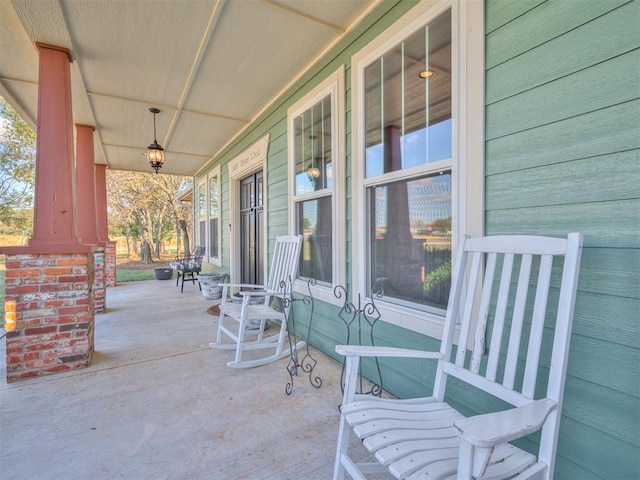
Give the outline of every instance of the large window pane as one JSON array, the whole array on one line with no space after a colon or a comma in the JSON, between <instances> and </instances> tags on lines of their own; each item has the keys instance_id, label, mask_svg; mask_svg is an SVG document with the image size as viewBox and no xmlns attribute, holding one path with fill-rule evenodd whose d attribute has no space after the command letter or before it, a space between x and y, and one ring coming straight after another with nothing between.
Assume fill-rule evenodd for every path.
<instances>
[{"instance_id":1,"label":"large window pane","mask_svg":"<svg viewBox=\"0 0 640 480\"><path fill-rule=\"evenodd\" d=\"M366 135L365 176L369 178L450 158L452 154L451 91L451 23L449 11L409 37L366 68L364 73L365 89L365 121Z\"/></svg>"},{"instance_id":2,"label":"large window pane","mask_svg":"<svg viewBox=\"0 0 640 480\"><path fill-rule=\"evenodd\" d=\"M297 213L297 233L303 235L303 241L299 272L299 277L312 278L320 282L332 283L332 213L331 196L296 203Z\"/></svg>"},{"instance_id":3,"label":"large window pane","mask_svg":"<svg viewBox=\"0 0 640 480\"><path fill-rule=\"evenodd\" d=\"M199 242L196 246L200 246L207 247L206 236L207 206L206 201L206 183L201 183L198 188L198 211L199 233Z\"/></svg>"},{"instance_id":4,"label":"large window pane","mask_svg":"<svg viewBox=\"0 0 640 480\"><path fill-rule=\"evenodd\" d=\"M218 175L214 175L209 178L209 253L211 257L219 257L219 242L218 227L219 205Z\"/></svg>"},{"instance_id":5,"label":"large window pane","mask_svg":"<svg viewBox=\"0 0 640 480\"><path fill-rule=\"evenodd\" d=\"M372 187L367 190L369 206L369 289L379 285L383 288L385 299L401 304L408 302L446 309L451 278L451 171L444 173Z\"/></svg>"}]
</instances>

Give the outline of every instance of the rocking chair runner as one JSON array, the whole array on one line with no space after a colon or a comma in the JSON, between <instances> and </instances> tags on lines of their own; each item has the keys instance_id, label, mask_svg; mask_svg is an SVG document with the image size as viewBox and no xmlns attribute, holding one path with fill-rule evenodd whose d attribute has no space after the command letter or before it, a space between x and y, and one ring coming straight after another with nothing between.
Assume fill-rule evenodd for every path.
<instances>
[{"instance_id":1,"label":"rocking chair runner","mask_svg":"<svg viewBox=\"0 0 640 480\"><path fill-rule=\"evenodd\" d=\"M193 256L178 257L171 265L177 270L176 287L180 282L181 288L181 292L183 292L185 281L190 281L195 284L197 281L200 291L201 287L197 277L201 270L205 247L200 246L195 249Z\"/></svg>"},{"instance_id":2,"label":"rocking chair runner","mask_svg":"<svg viewBox=\"0 0 640 480\"><path fill-rule=\"evenodd\" d=\"M365 473L388 471L398 479L552 479L553 475L583 236L572 232L567 239L526 236L502 236L465 239L457 256L440 351L432 352L380 347L337 346L335 351L347 357L345 386L333 480L343 479L346 471L352 478L365 479ZM398 400L365 397L355 394L360 356L401 357L438 360L432 397ZM444 402L448 375L512 405L512 409L466 418ZM350 428L375 457L376 462L355 464L348 454ZM507 443L541 430L537 456ZM564 256L561 281L554 280L552 265L555 256ZM454 349L454 337L459 324L459 345ZM547 299L558 299L547 311ZM537 272L537 282L530 282L531 272ZM539 370L549 372L542 375L542 381L538 382ZM559 297L549 291L559 287ZM554 330L553 337L546 334L544 330ZM467 281L466 294L462 287Z\"/></svg>"},{"instance_id":3,"label":"rocking chair runner","mask_svg":"<svg viewBox=\"0 0 640 480\"><path fill-rule=\"evenodd\" d=\"M291 303L283 299L290 297L292 290L292 283L296 277L302 240L302 236L279 236L276 240L275 249L267 284L263 285L221 283L222 299L216 341L209 344L210 348L235 350L235 359L227 365L233 368L249 368L269 363L289 355L291 346L284 348L287 312ZM242 304L228 302L229 288L249 288L251 291L241 291ZM254 359L246 359L246 351L273 349L273 354ZM267 320L279 324L276 333L265 335ZM283 300L281 310L277 309L271 304L274 297ZM262 299L258 305L252 301L257 297ZM228 337L233 343L223 342L224 337ZM305 342L300 342L296 347L301 348ZM248 342L247 337L256 337Z\"/></svg>"}]
</instances>

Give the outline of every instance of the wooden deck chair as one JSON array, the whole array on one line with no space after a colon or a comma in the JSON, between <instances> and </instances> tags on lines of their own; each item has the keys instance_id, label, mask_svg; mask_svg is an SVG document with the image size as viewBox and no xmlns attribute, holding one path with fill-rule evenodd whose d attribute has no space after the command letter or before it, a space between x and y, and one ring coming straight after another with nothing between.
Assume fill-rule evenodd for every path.
<instances>
[{"instance_id":1,"label":"wooden deck chair","mask_svg":"<svg viewBox=\"0 0 640 480\"><path fill-rule=\"evenodd\" d=\"M211 348L235 350L235 359L227 364L233 368L250 368L273 362L290 354L290 348L284 348L287 327L286 322L291 301L283 301L291 296L293 283L297 274L301 246L302 236L279 236L276 240L275 249L266 285L236 284L222 283L222 296L216 341L209 344ZM230 302L228 298L230 288L249 288L251 291L240 291L242 298L242 304ZM256 358L246 359L247 351L266 350L269 354ZM278 324L274 332L265 332L269 322ZM305 342L300 342L296 347L301 348ZM254 303L257 297L260 303Z\"/></svg>"},{"instance_id":2,"label":"wooden deck chair","mask_svg":"<svg viewBox=\"0 0 640 480\"><path fill-rule=\"evenodd\" d=\"M440 351L432 352L380 347L337 346L336 350L347 357L346 379L333 480L344 478L346 471L352 478L361 479L372 472L389 471L396 479L552 479L553 475L582 245L582 235L572 232L567 239L527 236L501 236L465 239L456 257L452 288L448 305ZM437 361L432 396L418 399L396 400L360 396L355 394L360 356L430 359ZM456 377L456 392L464 391L458 382L463 382L466 402L470 401L474 391L483 395L474 408L487 404L488 394L506 403L507 409L466 418L445 402L449 395L446 391L448 377ZM376 461L356 464L349 456L349 438L352 430ZM508 442L539 431L539 436L530 440L539 444L536 456ZM453 343L459 328L457 347Z\"/></svg>"}]
</instances>

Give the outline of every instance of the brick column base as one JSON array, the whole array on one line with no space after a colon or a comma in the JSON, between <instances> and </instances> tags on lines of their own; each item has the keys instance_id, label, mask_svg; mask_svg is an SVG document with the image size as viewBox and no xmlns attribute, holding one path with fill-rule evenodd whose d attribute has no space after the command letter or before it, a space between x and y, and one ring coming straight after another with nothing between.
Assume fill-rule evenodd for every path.
<instances>
[{"instance_id":1,"label":"brick column base","mask_svg":"<svg viewBox=\"0 0 640 480\"><path fill-rule=\"evenodd\" d=\"M6 251L5 310L15 312L15 329L7 333L6 342L7 382L85 367L89 365L94 348L94 317L93 304L94 262L93 253L53 254L13 254Z\"/></svg>"},{"instance_id":2,"label":"brick column base","mask_svg":"<svg viewBox=\"0 0 640 480\"><path fill-rule=\"evenodd\" d=\"M94 253L94 281L93 285L94 305L94 313L99 314L104 313L106 306L106 296L105 273L105 247L99 245Z\"/></svg>"},{"instance_id":3,"label":"brick column base","mask_svg":"<svg viewBox=\"0 0 640 480\"><path fill-rule=\"evenodd\" d=\"M107 241L105 249L105 287L116 287L116 241Z\"/></svg>"}]
</instances>

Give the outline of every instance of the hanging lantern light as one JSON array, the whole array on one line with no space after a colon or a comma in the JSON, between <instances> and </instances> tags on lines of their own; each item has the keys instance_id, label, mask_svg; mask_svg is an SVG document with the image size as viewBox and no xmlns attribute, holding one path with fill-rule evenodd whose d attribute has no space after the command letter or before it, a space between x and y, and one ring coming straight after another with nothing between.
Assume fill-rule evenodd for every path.
<instances>
[{"instance_id":1,"label":"hanging lantern light","mask_svg":"<svg viewBox=\"0 0 640 480\"><path fill-rule=\"evenodd\" d=\"M159 169L162 167L164 160L164 150L161 145L158 144L156 137L156 115L161 111L157 108L149 108L150 112L153 114L154 124L154 138L153 143L148 146L147 158L151 166L157 174Z\"/></svg>"}]
</instances>

